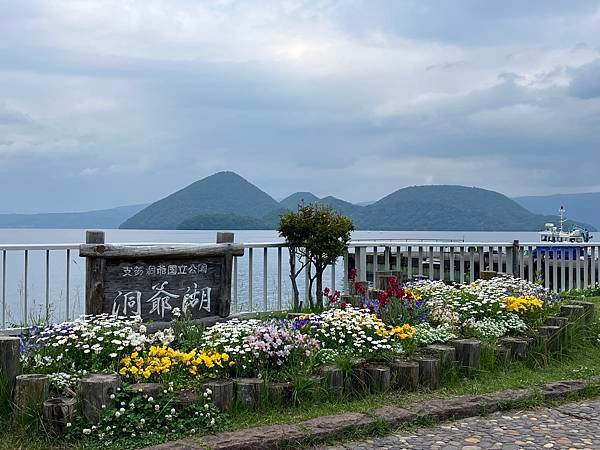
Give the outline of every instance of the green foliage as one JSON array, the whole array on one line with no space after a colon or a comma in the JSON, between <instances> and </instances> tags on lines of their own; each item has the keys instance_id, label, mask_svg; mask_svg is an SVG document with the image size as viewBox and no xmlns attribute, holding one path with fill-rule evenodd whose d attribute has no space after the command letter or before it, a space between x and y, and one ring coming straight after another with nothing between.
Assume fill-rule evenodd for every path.
<instances>
[{"instance_id":1,"label":"green foliage","mask_svg":"<svg viewBox=\"0 0 600 450\"><path fill-rule=\"evenodd\" d=\"M299 205L297 212L288 211L281 216L278 231L280 235L285 238L292 251L300 256L304 264L309 266L310 282L311 289L315 279L317 282L317 306L322 306L322 274L327 266L334 263L343 253L351 237L354 226L351 219L336 212L326 206L319 204ZM313 307L312 290L309 290L309 301ZM314 274L310 269L314 267Z\"/></svg>"},{"instance_id":2,"label":"green foliage","mask_svg":"<svg viewBox=\"0 0 600 450\"><path fill-rule=\"evenodd\" d=\"M180 408L177 403L177 397L169 387L153 398L130 389L120 390L115 396L113 405L105 410L100 422L92 426L83 419L79 419L69 427L67 439L76 442L83 442L89 448L112 448L117 446L121 449L133 449L156 444L172 439L199 432L215 430L220 422L220 414L216 408L210 401L209 391L197 401L188 406Z\"/></svg>"},{"instance_id":3,"label":"green foliage","mask_svg":"<svg viewBox=\"0 0 600 450\"><path fill-rule=\"evenodd\" d=\"M177 307L173 314L174 318L171 322L170 326L176 339L174 346L183 351L190 351L198 346L203 334L204 329L204 325L194 322L192 319L190 310L181 313Z\"/></svg>"}]
</instances>

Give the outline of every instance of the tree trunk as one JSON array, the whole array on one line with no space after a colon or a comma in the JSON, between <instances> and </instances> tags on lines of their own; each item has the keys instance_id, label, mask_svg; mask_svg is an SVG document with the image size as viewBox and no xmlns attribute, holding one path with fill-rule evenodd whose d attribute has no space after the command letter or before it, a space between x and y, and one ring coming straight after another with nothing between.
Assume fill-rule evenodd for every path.
<instances>
[{"instance_id":1,"label":"tree trunk","mask_svg":"<svg viewBox=\"0 0 600 450\"><path fill-rule=\"evenodd\" d=\"M294 312L299 310L299 290L297 284L296 261L296 251L295 247L289 247L288 251L289 253L290 274L289 275L291 282L293 290L293 294L292 303Z\"/></svg>"},{"instance_id":2,"label":"tree trunk","mask_svg":"<svg viewBox=\"0 0 600 450\"><path fill-rule=\"evenodd\" d=\"M310 262L306 267L307 273L306 271L306 276L310 277L309 278L308 292L306 294L309 301L310 308L313 309L315 305L314 304L314 300L312 295L312 291L313 285L315 279L312 275L312 265Z\"/></svg>"},{"instance_id":3,"label":"tree trunk","mask_svg":"<svg viewBox=\"0 0 600 450\"><path fill-rule=\"evenodd\" d=\"M316 303L318 308L323 308L323 272L320 268L316 268Z\"/></svg>"}]
</instances>

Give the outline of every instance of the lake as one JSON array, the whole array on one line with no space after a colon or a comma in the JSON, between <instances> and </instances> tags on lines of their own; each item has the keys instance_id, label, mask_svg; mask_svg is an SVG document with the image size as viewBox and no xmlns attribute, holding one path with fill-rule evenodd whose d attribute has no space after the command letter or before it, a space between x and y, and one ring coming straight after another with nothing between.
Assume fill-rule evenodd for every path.
<instances>
[{"instance_id":1,"label":"lake","mask_svg":"<svg viewBox=\"0 0 600 450\"><path fill-rule=\"evenodd\" d=\"M353 234L353 239L390 239L421 240L425 239L460 240L471 242L511 242L516 239L522 242L539 242L539 237L537 232L480 232L400 231L358 231ZM216 231L162 230L122 230L108 229L106 233L106 242L121 243L215 243ZM20 323L23 318L24 276L24 251L8 251L6 265L6 306L5 323ZM85 239L85 230L69 229L0 229L0 244L49 244L82 243ZM34 319L45 315L45 251L30 251L29 256L29 265L27 286L28 316ZM66 318L66 251L52 251L50 257L50 278L49 293L52 317L57 320ZM85 264L76 251L72 251L70 257L69 298L69 317L75 317L83 312L85 301ZM263 275L263 251L254 251L253 290L254 310L262 308L264 304ZM236 242L251 243L281 241L275 230L236 230ZM248 259L246 254L239 263L237 310L248 310ZM273 308L276 295L277 274L276 269L277 256L275 249L270 249L268 257L267 290L268 306ZM290 304L291 289L287 273L287 254L284 254L283 269L283 305ZM337 270L336 275L336 286L340 288L342 281L342 270ZM330 274L328 270L323 284L331 286ZM303 279L298 282L303 289Z\"/></svg>"}]
</instances>

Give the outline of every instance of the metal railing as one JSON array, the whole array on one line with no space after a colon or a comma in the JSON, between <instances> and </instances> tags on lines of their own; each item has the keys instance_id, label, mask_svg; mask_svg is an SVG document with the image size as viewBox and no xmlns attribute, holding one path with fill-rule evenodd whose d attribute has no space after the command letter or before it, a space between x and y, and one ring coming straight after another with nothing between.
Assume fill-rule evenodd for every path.
<instances>
[{"instance_id":1,"label":"metal railing","mask_svg":"<svg viewBox=\"0 0 600 450\"><path fill-rule=\"evenodd\" d=\"M477 279L481 271L506 272L533 282L537 281L556 292L593 286L600 280L600 243L572 244L501 242L468 242L445 240L358 240L351 242L341 258L327 270L323 284L334 290L341 285L344 292L348 291L348 272L353 266L357 271L357 279L368 282L376 288L387 275L395 275L405 279L418 276L430 279L464 283ZM0 245L1 263L1 326L18 325L40 321L68 320L83 312L82 292L85 286L83 262L78 253L79 243L62 244L20 244ZM234 259L232 279L232 312L280 310L291 306L291 289L289 277L289 257L286 244L282 242L244 243L245 256ZM299 277L300 298L305 298L308 291L309 281L305 270ZM336 269L342 263L343 270Z\"/></svg>"}]
</instances>

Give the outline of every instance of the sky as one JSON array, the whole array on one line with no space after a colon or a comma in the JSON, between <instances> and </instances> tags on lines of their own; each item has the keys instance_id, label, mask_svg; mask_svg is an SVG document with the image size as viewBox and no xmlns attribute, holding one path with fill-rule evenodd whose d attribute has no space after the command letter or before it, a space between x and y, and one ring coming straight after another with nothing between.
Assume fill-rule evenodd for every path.
<instances>
[{"instance_id":1,"label":"sky","mask_svg":"<svg viewBox=\"0 0 600 450\"><path fill-rule=\"evenodd\" d=\"M600 1L558 0L554 1L404 0L0 0L0 212L80 211L153 201L221 169L235 171L278 199L297 191L311 191L320 196L333 195L354 202L374 200L405 186L427 184L459 184L497 190L509 196L600 191Z\"/></svg>"}]
</instances>

